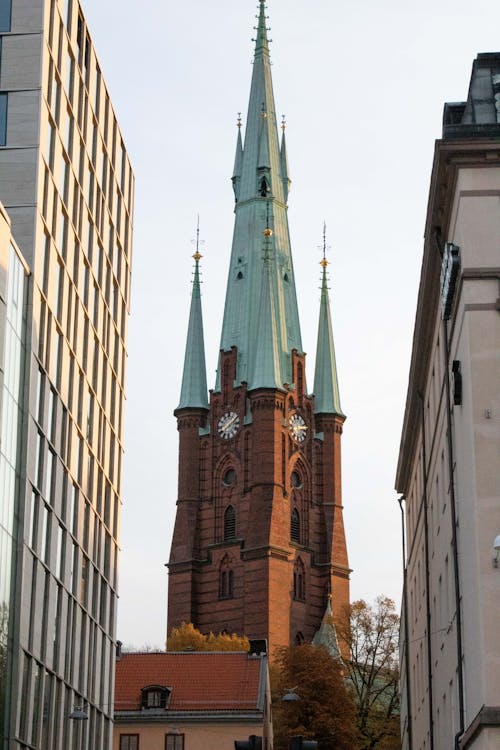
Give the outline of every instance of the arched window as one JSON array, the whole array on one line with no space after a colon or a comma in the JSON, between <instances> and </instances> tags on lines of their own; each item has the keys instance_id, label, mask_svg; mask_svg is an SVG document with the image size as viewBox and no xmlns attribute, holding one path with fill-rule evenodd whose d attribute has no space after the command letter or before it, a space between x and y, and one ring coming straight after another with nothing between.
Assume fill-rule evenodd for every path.
<instances>
[{"instance_id":1,"label":"arched window","mask_svg":"<svg viewBox=\"0 0 500 750\"><path fill-rule=\"evenodd\" d=\"M219 599L228 599L233 598L234 592L234 572L232 568L231 560L228 555L225 555L221 562L219 570Z\"/></svg>"},{"instance_id":2,"label":"arched window","mask_svg":"<svg viewBox=\"0 0 500 750\"><path fill-rule=\"evenodd\" d=\"M290 537L293 542L300 544L301 539L300 530L300 518L298 510L294 508L291 514L291 520Z\"/></svg>"},{"instance_id":3,"label":"arched window","mask_svg":"<svg viewBox=\"0 0 500 750\"><path fill-rule=\"evenodd\" d=\"M305 601L305 567L300 557L295 561L293 577L294 599L300 601Z\"/></svg>"},{"instance_id":4,"label":"arched window","mask_svg":"<svg viewBox=\"0 0 500 750\"><path fill-rule=\"evenodd\" d=\"M226 509L224 515L224 541L228 541L236 539L236 514L235 510L233 506L229 505Z\"/></svg>"},{"instance_id":5,"label":"arched window","mask_svg":"<svg viewBox=\"0 0 500 750\"><path fill-rule=\"evenodd\" d=\"M303 634L299 631L296 635L295 640L296 645L301 645L305 643L305 639Z\"/></svg>"}]
</instances>

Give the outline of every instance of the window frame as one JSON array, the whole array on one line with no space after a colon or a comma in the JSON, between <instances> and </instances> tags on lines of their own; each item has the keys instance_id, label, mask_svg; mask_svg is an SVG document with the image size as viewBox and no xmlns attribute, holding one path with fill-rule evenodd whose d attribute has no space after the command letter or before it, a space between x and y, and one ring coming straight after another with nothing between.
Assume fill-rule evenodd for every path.
<instances>
[{"instance_id":1,"label":"window frame","mask_svg":"<svg viewBox=\"0 0 500 750\"><path fill-rule=\"evenodd\" d=\"M168 687L160 685L149 685L141 688L141 708L144 710L166 709L170 697L171 691ZM158 702L154 704L150 703L150 698L154 696L158 696Z\"/></svg>"},{"instance_id":2,"label":"window frame","mask_svg":"<svg viewBox=\"0 0 500 750\"><path fill-rule=\"evenodd\" d=\"M184 750L185 744L185 733L171 732L165 733L165 742L164 746L165 750ZM168 742L169 738L173 738L173 742L171 743Z\"/></svg>"},{"instance_id":3,"label":"window frame","mask_svg":"<svg viewBox=\"0 0 500 750\"><path fill-rule=\"evenodd\" d=\"M119 750L139 750L139 741L140 735L137 733L120 733L119 738ZM130 740L134 739L136 741L131 745ZM125 740L129 740L126 744Z\"/></svg>"}]
</instances>

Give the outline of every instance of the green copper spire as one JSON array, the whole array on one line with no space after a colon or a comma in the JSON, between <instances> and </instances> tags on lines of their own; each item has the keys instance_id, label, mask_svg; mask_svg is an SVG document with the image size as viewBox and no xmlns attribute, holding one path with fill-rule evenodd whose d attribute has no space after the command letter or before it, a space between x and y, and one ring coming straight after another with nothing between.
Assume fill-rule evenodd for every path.
<instances>
[{"instance_id":1,"label":"green copper spire","mask_svg":"<svg viewBox=\"0 0 500 750\"><path fill-rule=\"evenodd\" d=\"M262 273L261 295L258 313L257 333L259 344L256 353L252 377L249 382L249 389L258 388L275 388L278 384L282 384L279 353L277 344L278 340L277 320L274 296L272 268L271 243L273 233L269 226L269 217L267 217L264 233L265 238Z\"/></svg>"},{"instance_id":2,"label":"green copper spire","mask_svg":"<svg viewBox=\"0 0 500 750\"><path fill-rule=\"evenodd\" d=\"M288 168L286 160L286 149L280 148L272 81L264 2L261 1L257 30L251 87L244 142L241 149L239 133L233 178L236 199L234 232L220 348L227 352L234 346L238 351L236 383L247 382L252 388L270 387L269 377L261 377L268 368L261 366L263 362L276 361L272 386L282 388L285 383L292 383L291 353L293 348L302 353L302 347L288 226L285 184L288 187ZM269 335L262 338L263 313L259 308L265 298L273 317ZM272 236L268 237L269 247L268 261L262 255L262 228L266 226L268 211L271 218ZM220 386L220 371L217 372L216 391Z\"/></svg>"},{"instance_id":3,"label":"green copper spire","mask_svg":"<svg viewBox=\"0 0 500 750\"><path fill-rule=\"evenodd\" d=\"M320 627L313 637L312 644L315 646L324 646L335 659L342 660L341 657L335 625L333 620L333 616L331 604L331 595L329 595L327 605Z\"/></svg>"},{"instance_id":4,"label":"green copper spire","mask_svg":"<svg viewBox=\"0 0 500 750\"><path fill-rule=\"evenodd\" d=\"M198 220L196 247L196 251L193 257L195 261L195 266L192 290L190 313L184 363L180 402L177 409L190 408L199 408L208 409L207 387L201 298L199 268L199 262L202 256L199 252L199 222Z\"/></svg>"},{"instance_id":5,"label":"green copper spire","mask_svg":"<svg viewBox=\"0 0 500 750\"><path fill-rule=\"evenodd\" d=\"M335 355L326 269L328 264L326 257L326 225L324 225L323 244L322 275L321 296L314 383L315 413L322 414L337 414L344 417L341 409Z\"/></svg>"},{"instance_id":6,"label":"green copper spire","mask_svg":"<svg viewBox=\"0 0 500 750\"><path fill-rule=\"evenodd\" d=\"M238 132L237 143L234 166L232 180L235 197L235 201L238 202L239 192L239 185L241 178L243 155L243 150L241 134L241 118L239 113L237 122Z\"/></svg>"},{"instance_id":7,"label":"green copper spire","mask_svg":"<svg viewBox=\"0 0 500 750\"><path fill-rule=\"evenodd\" d=\"M287 154L285 133L286 125L285 117L283 114L281 127L282 129L282 136L280 154L281 176L282 176L283 188L285 200L287 200L289 192L291 181L289 177L288 159Z\"/></svg>"}]
</instances>

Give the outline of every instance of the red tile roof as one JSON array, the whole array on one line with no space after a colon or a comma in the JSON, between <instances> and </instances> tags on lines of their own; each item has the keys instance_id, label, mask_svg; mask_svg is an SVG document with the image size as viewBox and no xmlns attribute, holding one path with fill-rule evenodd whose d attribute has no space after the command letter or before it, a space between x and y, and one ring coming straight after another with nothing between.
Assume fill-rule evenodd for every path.
<instances>
[{"instance_id":1,"label":"red tile roof","mask_svg":"<svg viewBox=\"0 0 500 750\"><path fill-rule=\"evenodd\" d=\"M169 687L173 690L167 708L174 711L196 711L261 710L259 703L260 676L263 659L238 652L167 652L156 653L124 653L116 665L115 711L136 711L141 709L142 688L152 685Z\"/></svg>"}]
</instances>

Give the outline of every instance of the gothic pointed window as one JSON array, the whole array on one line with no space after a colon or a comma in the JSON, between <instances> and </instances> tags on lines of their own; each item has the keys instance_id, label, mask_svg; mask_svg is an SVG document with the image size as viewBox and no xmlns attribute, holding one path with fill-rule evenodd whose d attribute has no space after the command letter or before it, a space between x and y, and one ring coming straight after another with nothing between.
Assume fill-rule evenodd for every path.
<instances>
[{"instance_id":1,"label":"gothic pointed window","mask_svg":"<svg viewBox=\"0 0 500 750\"><path fill-rule=\"evenodd\" d=\"M293 583L293 591L294 599L300 601L305 601L305 568L304 564L299 557L294 564Z\"/></svg>"},{"instance_id":2,"label":"gothic pointed window","mask_svg":"<svg viewBox=\"0 0 500 750\"><path fill-rule=\"evenodd\" d=\"M267 181L265 177L262 177L262 179L260 183L259 192L261 197L267 197L267 193L269 192L269 189Z\"/></svg>"},{"instance_id":3,"label":"gothic pointed window","mask_svg":"<svg viewBox=\"0 0 500 750\"><path fill-rule=\"evenodd\" d=\"M301 539L300 528L300 518L298 510L294 508L291 514L290 533L290 537L293 542L300 544Z\"/></svg>"},{"instance_id":4,"label":"gothic pointed window","mask_svg":"<svg viewBox=\"0 0 500 750\"><path fill-rule=\"evenodd\" d=\"M235 510L233 506L229 505L226 509L224 515L224 541L230 541L236 539L236 514Z\"/></svg>"},{"instance_id":5,"label":"gothic pointed window","mask_svg":"<svg viewBox=\"0 0 500 750\"><path fill-rule=\"evenodd\" d=\"M228 599L233 598L234 592L234 573L231 560L229 556L225 555L221 562L219 570L219 599Z\"/></svg>"}]
</instances>

